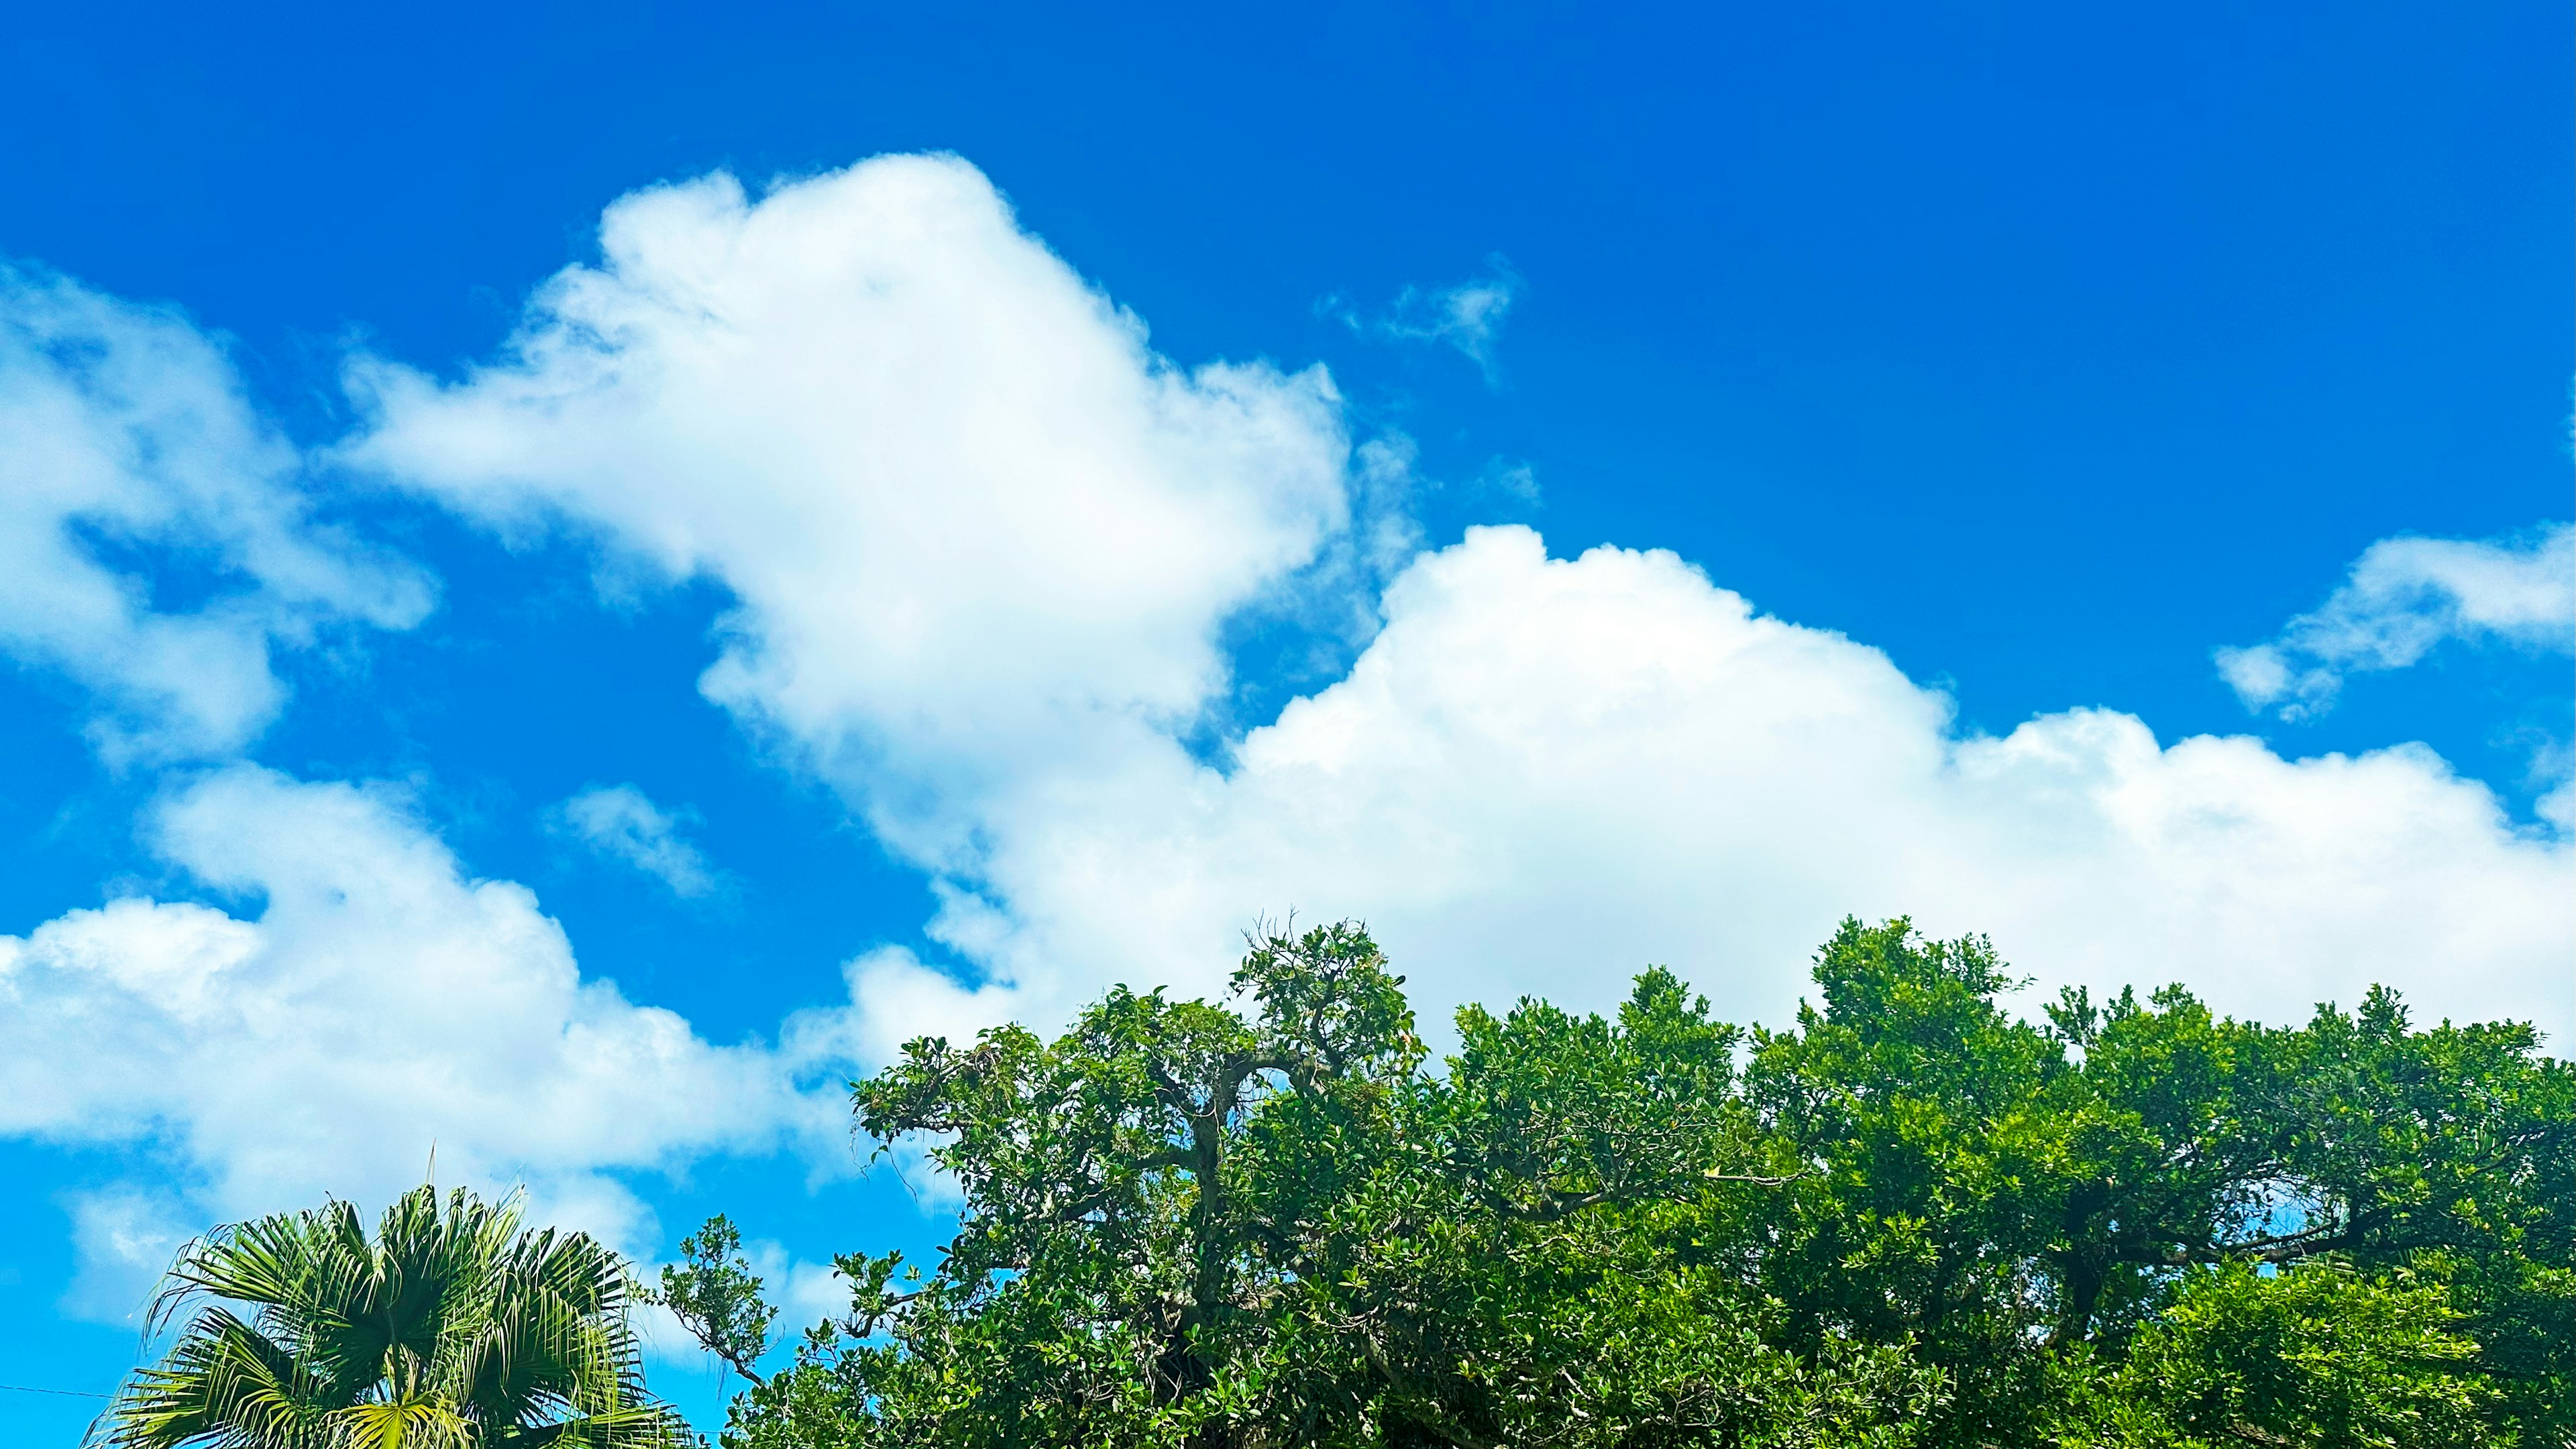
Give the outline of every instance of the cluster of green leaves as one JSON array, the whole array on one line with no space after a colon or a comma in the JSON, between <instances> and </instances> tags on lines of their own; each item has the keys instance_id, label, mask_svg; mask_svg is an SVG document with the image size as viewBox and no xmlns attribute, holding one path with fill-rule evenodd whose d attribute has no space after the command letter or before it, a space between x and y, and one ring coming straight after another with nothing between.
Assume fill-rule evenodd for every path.
<instances>
[{"instance_id":1,"label":"cluster of green leaves","mask_svg":"<svg viewBox=\"0 0 2576 1449\"><path fill-rule=\"evenodd\" d=\"M2412 1028L2394 996L2374 989L2354 1015L2323 1009L2302 1029L2220 1020L2179 988L2101 1005L2069 991L2039 1027L2009 1015L1996 999L2011 984L1984 942L1922 943L1897 923L1873 929L1847 923L1816 963L1822 1004L1803 1007L1795 1032L1755 1034L1745 1093L1768 1126L1822 1171L1784 1191L1758 1282L1786 1305L1790 1344L1829 1334L1911 1343L1950 1383L1936 1442L1970 1444L2255 1442L2373 1445L2564 1444L2576 1420L2576 1072L2541 1057L2526 1025ZM2107 1437L2084 1405L2162 1404L2179 1419L2131 1416L2132 1438ZM2291 1321L2260 1368L2238 1330ZM2408 1406L2381 1413L2361 1400L2381 1392Z\"/></svg>"},{"instance_id":2,"label":"cluster of green leaves","mask_svg":"<svg viewBox=\"0 0 2576 1449\"><path fill-rule=\"evenodd\" d=\"M732 1408L727 1449L875 1449L879 1446L1724 1446L2566 1445L2576 1426L2576 1077L2515 1024L2414 1029L2387 993L2289 1030L2220 1019L2179 989L2099 1003L2070 992L2033 1024L2000 1004L2014 983L1983 941L1925 942L1903 922L1845 925L1816 957L1817 998L1782 1032L1721 1024L1666 971L1647 971L1615 1018L1571 1014L1539 1001L1458 1015L1459 1050L1432 1070L1400 987L1366 933L1349 924L1258 938L1220 1003L1114 990L1054 1041L1008 1026L962 1046L930 1037L855 1092L859 1128L883 1146L918 1139L964 1197L958 1234L928 1273L892 1255L842 1257L852 1310L810 1330L776 1376L752 1372L771 1321L724 1222L701 1234L664 1298L754 1382Z\"/></svg>"},{"instance_id":3,"label":"cluster of green leaves","mask_svg":"<svg viewBox=\"0 0 2576 1449\"><path fill-rule=\"evenodd\" d=\"M398 1449L678 1449L694 1440L685 1423L644 1392L638 1344L627 1319L634 1292L624 1259L584 1234L522 1230L516 1202L487 1203L459 1190L442 1205L433 1188L409 1192L384 1213L373 1239L347 1203L223 1227L183 1250L151 1315L151 1331L178 1326L177 1338L162 1361L135 1374L90 1435L106 1449Z\"/></svg>"}]
</instances>

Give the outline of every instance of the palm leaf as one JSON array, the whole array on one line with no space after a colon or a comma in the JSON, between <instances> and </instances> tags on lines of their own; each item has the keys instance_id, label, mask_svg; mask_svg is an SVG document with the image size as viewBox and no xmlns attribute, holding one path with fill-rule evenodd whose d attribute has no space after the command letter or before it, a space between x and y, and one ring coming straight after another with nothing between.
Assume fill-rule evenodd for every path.
<instances>
[{"instance_id":1,"label":"palm leaf","mask_svg":"<svg viewBox=\"0 0 2576 1449\"><path fill-rule=\"evenodd\" d=\"M389 1205L371 1238L354 1208L343 1202L218 1228L181 1250L148 1318L154 1336L195 1308L161 1364L136 1372L90 1437L102 1449L489 1449L538 1444L636 1449L694 1442L683 1424L645 1391L639 1343L627 1318L637 1293L626 1261L586 1234L524 1229L518 1196L488 1203L460 1190L444 1200L426 1186Z\"/></svg>"},{"instance_id":2,"label":"palm leaf","mask_svg":"<svg viewBox=\"0 0 2576 1449\"><path fill-rule=\"evenodd\" d=\"M321 1427L330 1405L314 1401L313 1384L288 1351L226 1309L215 1305L201 1311L163 1365L139 1372L125 1387L103 1423L108 1431L97 1441L119 1449L145 1449L193 1443L299 1449L327 1438Z\"/></svg>"}]
</instances>

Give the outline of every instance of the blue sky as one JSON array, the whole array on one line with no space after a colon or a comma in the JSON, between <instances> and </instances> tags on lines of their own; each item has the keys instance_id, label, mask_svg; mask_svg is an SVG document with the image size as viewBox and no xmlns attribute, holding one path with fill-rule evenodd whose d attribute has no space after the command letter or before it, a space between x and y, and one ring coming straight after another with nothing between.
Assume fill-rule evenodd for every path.
<instances>
[{"instance_id":1,"label":"blue sky","mask_svg":"<svg viewBox=\"0 0 2576 1449\"><path fill-rule=\"evenodd\" d=\"M100 1390L133 1358L135 1296L179 1232L336 1191L379 1202L428 1154L651 1255L723 1207L820 1303L829 1251L936 1238L936 1186L856 1167L830 1086L912 1032L1059 1013L1109 980L1218 981L1232 932L1263 912L1369 916L1432 1008L1534 990L1595 1006L1647 960L1672 962L1736 1014L1777 1018L1843 910L1983 931L2041 983L2182 979L2228 1009L2276 1018L2391 978L2434 1012L2571 1022L2569 428L2570 101L2563 6L1995 8L1969 18L1905 7L1192 9L445 7L434 19L281 4L252 17L144 5L15 17L0 52L0 561L0 937L10 1097L0 1116L0 1384ZM83 1401L0 1392L0 1426L69 1443ZM665 1381L708 1413L713 1380L680 1356Z\"/></svg>"}]
</instances>

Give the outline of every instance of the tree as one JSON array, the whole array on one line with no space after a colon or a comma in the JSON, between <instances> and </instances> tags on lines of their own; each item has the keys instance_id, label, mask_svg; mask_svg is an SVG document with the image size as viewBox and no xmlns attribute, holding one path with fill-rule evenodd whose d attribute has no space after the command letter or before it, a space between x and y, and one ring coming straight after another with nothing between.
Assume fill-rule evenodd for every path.
<instances>
[{"instance_id":1,"label":"tree","mask_svg":"<svg viewBox=\"0 0 2576 1449\"><path fill-rule=\"evenodd\" d=\"M2496 1390L2474 1369L2480 1346L2458 1331L2461 1318L2438 1285L2368 1279L2337 1265L2315 1261L2269 1276L2242 1261L2190 1272L2173 1305L2138 1333L2119 1367L2078 1389L2064 1418L2064 1437L2073 1449L2211 1449L2252 1443L2299 1449L2442 1449L2500 1441L2489 1413Z\"/></svg>"},{"instance_id":2,"label":"tree","mask_svg":"<svg viewBox=\"0 0 2576 1449\"><path fill-rule=\"evenodd\" d=\"M661 1449L693 1441L683 1422L645 1393L637 1341L626 1318L633 1291L623 1259L585 1234L523 1229L517 1202L486 1203L459 1189L445 1201L426 1185L405 1195L384 1212L372 1240L347 1202L220 1227L183 1250L150 1314L151 1332L187 1316L166 1357L131 1377L90 1437L114 1449L201 1445L214 1449L537 1449Z\"/></svg>"},{"instance_id":3,"label":"tree","mask_svg":"<svg viewBox=\"0 0 2576 1449\"><path fill-rule=\"evenodd\" d=\"M1778 1200L1761 1277L1787 1306L1791 1343L1829 1332L1880 1343L1906 1337L1955 1387L1934 1431L1945 1444L2041 1444L2057 1416L2049 1383L2065 1361L2120 1362L2140 1332L2172 1315L2199 1268L2337 1262L2372 1276L2443 1282L2477 1353L2468 1369L2496 1391L2481 1398L2490 1443L2543 1432L2564 1440L2576 1406L2576 1073L2538 1055L2532 1029L2515 1023L2412 1031L2394 995L2373 989L2354 1015L2322 1008L2303 1030L2221 1020L2179 987L2098 1007L2081 991L2065 993L2040 1026L2012 1018L1998 1000L2014 983L1984 941L1923 942L1900 920L1872 928L1848 921L1816 959L1822 1005L1803 1007L1794 1032L1756 1033L1747 1099L1814 1171ZM2377 1300L2354 1294L2338 1301L2359 1312Z\"/></svg>"},{"instance_id":4,"label":"tree","mask_svg":"<svg viewBox=\"0 0 2576 1449\"><path fill-rule=\"evenodd\" d=\"M740 1252L740 1233L727 1217L719 1213L679 1244L684 1262L662 1267L659 1291L648 1296L670 1309L707 1351L756 1386L764 1381L755 1364L768 1351L777 1310L761 1297L763 1283Z\"/></svg>"},{"instance_id":5,"label":"tree","mask_svg":"<svg viewBox=\"0 0 2576 1449\"><path fill-rule=\"evenodd\" d=\"M855 1094L862 1129L883 1143L925 1133L968 1207L937 1271L898 1280L897 1258L843 1258L854 1310L809 1334L796 1363L738 1401L726 1442L737 1446L1160 1445L1178 1446L1609 1444L1902 1445L1939 1383L1893 1350L1838 1343L1802 1357L1765 1342L1762 1301L1719 1267L1659 1251L1660 1214L1710 1194L1766 1190L1778 1179L1734 1170L1745 1120L1721 1101L1733 1035L1657 974L1616 1025L1538 1007L1467 1022L1471 1046L1445 1079L1426 1077L1409 1007L1366 932L1349 924L1257 938L1233 983L1247 1010L1115 989L1051 1044L1016 1026L993 1029L966 1048L927 1038ZM1598 1091L1561 1091L1572 1073Z\"/></svg>"},{"instance_id":6,"label":"tree","mask_svg":"<svg viewBox=\"0 0 2576 1449\"><path fill-rule=\"evenodd\" d=\"M791 1365L735 1401L728 1449L1121 1445L1201 1448L1992 1446L1996 1449L2135 1449L2149 1443L2560 1444L2576 1423L2576 1076L2516 1024L2414 1029L2387 992L2290 1030L2221 1019L2183 990L2062 995L2036 1023L2004 1008L2016 981L1984 940L1925 941L1904 921L1845 924L1814 958L1817 995L1783 1031L1723 1024L1668 971L1647 970L1615 1015L1577 1015L1539 1001L1459 1012L1457 1052L1431 1066L1396 977L1356 925L1260 936L1218 1002L1114 989L1053 1041L1011 1025L963 1046L927 1037L853 1094L860 1129L883 1145L917 1137L964 1197L957 1235L927 1272L892 1255L841 1257L852 1311L808 1332ZM699 1329L713 1347L764 1311L724 1223L692 1240Z\"/></svg>"}]
</instances>

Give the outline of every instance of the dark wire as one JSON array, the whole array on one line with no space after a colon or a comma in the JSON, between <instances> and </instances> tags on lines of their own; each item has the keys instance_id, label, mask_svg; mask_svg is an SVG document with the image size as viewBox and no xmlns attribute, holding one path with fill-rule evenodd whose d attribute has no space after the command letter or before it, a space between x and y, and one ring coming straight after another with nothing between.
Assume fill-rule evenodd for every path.
<instances>
[{"instance_id":1,"label":"dark wire","mask_svg":"<svg viewBox=\"0 0 2576 1449\"><path fill-rule=\"evenodd\" d=\"M109 1394L84 1391L75 1391L0 1384L0 1390L103 1399L110 1398Z\"/></svg>"}]
</instances>

